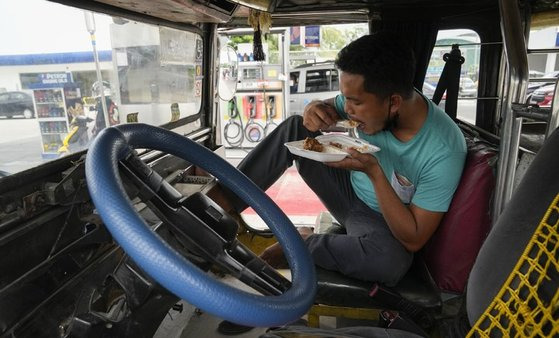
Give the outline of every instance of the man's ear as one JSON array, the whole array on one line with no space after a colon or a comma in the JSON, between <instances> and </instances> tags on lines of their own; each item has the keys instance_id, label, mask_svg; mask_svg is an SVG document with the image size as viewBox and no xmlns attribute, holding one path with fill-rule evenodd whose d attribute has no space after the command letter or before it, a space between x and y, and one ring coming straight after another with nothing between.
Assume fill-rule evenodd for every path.
<instances>
[{"instance_id":1,"label":"man's ear","mask_svg":"<svg viewBox=\"0 0 559 338\"><path fill-rule=\"evenodd\" d=\"M392 94L390 97L390 111L391 113L399 111L400 107L402 104L403 100L404 100L402 96L398 94Z\"/></svg>"}]
</instances>

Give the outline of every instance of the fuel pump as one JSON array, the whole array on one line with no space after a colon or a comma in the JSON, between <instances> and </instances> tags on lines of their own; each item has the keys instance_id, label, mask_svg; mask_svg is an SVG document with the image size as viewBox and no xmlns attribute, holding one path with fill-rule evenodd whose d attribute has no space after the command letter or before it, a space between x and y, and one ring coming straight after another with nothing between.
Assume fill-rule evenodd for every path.
<instances>
[{"instance_id":1,"label":"fuel pump","mask_svg":"<svg viewBox=\"0 0 559 338\"><path fill-rule=\"evenodd\" d=\"M248 96L247 98L249 115L249 119L245 128L245 138L250 142L254 143L259 142L262 138L264 134L264 129L259 123L255 121L257 105L256 98L255 96Z\"/></svg>"},{"instance_id":2,"label":"fuel pump","mask_svg":"<svg viewBox=\"0 0 559 338\"><path fill-rule=\"evenodd\" d=\"M276 103L274 94L269 96L264 98L266 105L265 103L266 119L266 123L264 129L264 135L266 136L270 133L277 127L277 123L273 120L276 116Z\"/></svg>"},{"instance_id":3,"label":"fuel pump","mask_svg":"<svg viewBox=\"0 0 559 338\"><path fill-rule=\"evenodd\" d=\"M237 103L235 95L228 103L228 114L229 118L227 124L225 125L223 134L226 141L231 147L240 147L244 140L244 135L243 124L242 119L239 113Z\"/></svg>"}]
</instances>

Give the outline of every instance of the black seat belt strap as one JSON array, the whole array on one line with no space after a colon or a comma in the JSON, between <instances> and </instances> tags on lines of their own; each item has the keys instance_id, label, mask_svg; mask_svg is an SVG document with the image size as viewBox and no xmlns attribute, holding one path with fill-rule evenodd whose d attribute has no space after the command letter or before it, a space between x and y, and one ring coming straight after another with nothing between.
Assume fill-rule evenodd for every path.
<instances>
[{"instance_id":1,"label":"black seat belt strap","mask_svg":"<svg viewBox=\"0 0 559 338\"><path fill-rule=\"evenodd\" d=\"M459 90L461 67L465 60L462 56L458 44L453 44L450 53L445 53L443 57L445 64L434 94L432 99L435 104L439 104L445 91L447 92L446 97L445 110L449 116L450 116L455 120L457 112L457 102Z\"/></svg>"}]
</instances>

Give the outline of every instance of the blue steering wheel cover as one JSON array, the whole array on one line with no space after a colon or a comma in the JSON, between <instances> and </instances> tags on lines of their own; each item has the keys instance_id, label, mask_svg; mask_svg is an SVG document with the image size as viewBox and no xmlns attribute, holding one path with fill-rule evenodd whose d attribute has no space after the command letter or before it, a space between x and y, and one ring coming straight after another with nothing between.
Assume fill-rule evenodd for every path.
<instances>
[{"instance_id":1,"label":"blue steering wheel cover","mask_svg":"<svg viewBox=\"0 0 559 338\"><path fill-rule=\"evenodd\" d=\"M313 303L317 287L314 265L305 244L289 219L267 195L243 174L220 157L206 148L187 138L164 129L143 124L129 124L105 129L97 137L88 151L86 162L86 177L91 197L102 219L114 238L141 268L171 292L193 305L224 319L244 325L264 327L281 325L292 322L303 316ZM282 246L292 271L292 287L280 296L261 296L234 288L213 278L195 266L172 248L155 233L136 212L125 191L119 175L118 161L133 148L157 149L184 159L211 173L255 210L269 226Z\"/></svg>"}]
</instances>

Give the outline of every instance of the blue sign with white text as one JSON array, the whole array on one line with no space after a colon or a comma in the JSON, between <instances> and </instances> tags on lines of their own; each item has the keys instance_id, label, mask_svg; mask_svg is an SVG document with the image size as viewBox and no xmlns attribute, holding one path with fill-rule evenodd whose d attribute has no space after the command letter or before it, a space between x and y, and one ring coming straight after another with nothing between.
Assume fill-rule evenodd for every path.
<instances>
[{"instance_id":1,"label":"blue sign with white text","mask_svg":"<svg viewBox=\"0 0 559 338\"><path fill-rule=\"evenodd\" d=\"M41 73L37 75L37 81L28 85L30 89L49 88L61 88L68 84L73 82L72 74L68 72L54 72L50 73Z\"/></svg>"},{"instance_id":2,"label":"blue sign with white text","mask_svg":"<svg viewBox=\"0 0 559 338\"><path fill-rule=\"evenodd\" d=\"M306 26L305 29L305 46L308 47L319 47L320 45L320 26Z\"/></svg>"}]
</instances>

